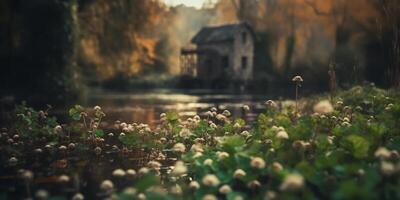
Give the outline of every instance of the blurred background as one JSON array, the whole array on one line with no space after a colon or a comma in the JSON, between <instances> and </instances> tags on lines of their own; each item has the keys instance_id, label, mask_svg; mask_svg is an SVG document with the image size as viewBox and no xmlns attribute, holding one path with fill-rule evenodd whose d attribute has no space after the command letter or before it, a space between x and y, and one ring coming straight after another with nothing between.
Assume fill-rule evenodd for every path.
<instances>
[{"instance_id":1,"label":"blurred background","mask_svg":"<svg viewBox=\"0 0 400 200\"><path fill-rule=\"evenodd\" d=\"M302 89L303 95L329 91L329 67L334 65L337 87L346 89L354 85L372 82L381 87L399 87L400 80L400 1L396 0L191 0L19 0L0 0L0 98L2 110L24 100L39 107L48 104L66 106L78 103L89 106L101 104L121 117L121 111L135 120L139 115L147 118L150 111L156 113L169 109L179 109L189 112L212 105L237 107L246 103L256 107L267 98L291 98L295 94L291 79L294 75L302 75L305 81ZM255 37L253 78L241 89L229 83L217 88L203 87L201 80L183 75L180 66L181 48L189 45L193 36L205 26L247 22L254 29Z\"/></svg>"}]
</instances>

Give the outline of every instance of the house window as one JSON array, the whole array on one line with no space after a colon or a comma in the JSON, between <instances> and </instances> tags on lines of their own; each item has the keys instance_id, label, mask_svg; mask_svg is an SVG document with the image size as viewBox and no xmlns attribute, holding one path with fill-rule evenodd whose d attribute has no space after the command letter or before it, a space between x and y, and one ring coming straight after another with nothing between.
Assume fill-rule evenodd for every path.
<instances>
[{"instance_id":1,"label":"house window","mask_svg":"<svg viewBox=\"0 0 400 200\"><path fill-rule=\"evenodd\" d=\"M242 42L243 44L247 42L247 36L246 32L243 32L242 35Z\"/></svg>"},{"instance_id":2,"label":"house window","mask_svg":"<svg viewBox=\"0 0 400 200\"><path fill-rule=\"evenodd\" d=\"M247 69L247 65L248 61L247 57L242 57L241 62L241 66L242 70L246 70Z\"/></svg>"}]
</instances>

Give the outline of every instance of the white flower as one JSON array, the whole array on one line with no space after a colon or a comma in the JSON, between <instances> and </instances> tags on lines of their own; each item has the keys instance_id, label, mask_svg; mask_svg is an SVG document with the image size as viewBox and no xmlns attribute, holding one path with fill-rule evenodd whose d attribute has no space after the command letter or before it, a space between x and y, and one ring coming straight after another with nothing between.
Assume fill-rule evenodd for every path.
<instances>
[{"instance_id":1,"label":"white flower","mask_svg":"<svg viewBox=\"0 0 400 200\"><path fill-rule=\"evenodd\" d=\"M274 162L272 165L272 166L275 171L279 171L283 170L283 166L278 162Z\"/></svg>"},{"instance_id":2,"label":"white flower","mask_svg":"<svg viewBox=\"0 0 400 200\"><path fill-rule=\"evenodd\" d=\"M203 154L201 152L197 152L191 157L194 159L201 157Z\"/></svg>"},{"instance_id":3,"label":"white flower","mask_svg":"<svg viewBox=\"0 0 400 200\"><path fill-rule=\"evenodd\" d=\"M269 100L265 102L265 105L268 107L272 108L276 108L279 106L276 104L277 103L272 100Z\"/></svg>"},{"instance_id":4,"label":"white flower","mask_svg":"<svg viewBox=\"0 0 400 200\"><path fill-rule=\"evenodd\" d=\"M391 103L389 104L385 107L386 112L387 111L393 110L391 109L395 106Z\"/></svg>"},{"instance_id":5,"label":"white flower","mask_svg":"<svg viewBox=\"0 0 400 200\"><path fill-rule=\"evenodd\" d=\"M96 155L100 155L102 151L103 150L99 147L96 147L94 150L94 151Z\"/></svg>"},{"instance_id":6,"label":"white flower","mask_svg":"<svg viewBox=\"0 0 400 200\"><path fill-rule=\"evenodd\" d=\"M194 189L199 189L200 188L200 184L196 181L191 181L189 184L189 188Z\"/></svg>"},{"instance_id":7,"label":"white flower","mask_svg":"<svg viewBox=\"0 0 400 200\"><path fill-rule=\"evenodd\" d=\"M228 185L224 185L219 188L219 192L222 194L226 194L231 192L232 190L230 186Z\"/></svg>"},{"instance_id":8,"label":"white flower","mask_svg":"<svg viewBox=\"0 0 400 200\"><path fill-rule=\"evenodd\" d=\"M207 174L209 175L205 175L202 180L202 183L207 186L212 186L214 187L219 185L220 183L220 182L217 176L216 176L212 174Z\"/></svg>"},{"instance_id":9,"label":"white flower","mask_svg":"<svg viewBox=\"0 0 400 200\"><path fill-rule=\"evenodd\" d=\"M146 200L146 195L142 193L141 193L139 194L138 194L137 198L140 200Z\"/></svg>"},{"instance_id":10,"label":"white flower","mask_svg":"<svg viewBox=\"0 0 400 200\"><path fill-rule=\"evenodd\" d=\"M341 124L341 125L345 127L350 127L351 125L349 122L345 121Z\"/></svg>"},{"instance_id":11,"label":"white flower","mask_svg":"<svg viewBox=\"0 0 400 200\"><path fill-rule=\"evenodd\" d=\"M226 110L224 110L222 114L227 117L231 116L231 115L230 111Z\"/></svg>"},{"instance_id":12,"label":"white flower","mask_svg":"<svg viewBox=\"0 0 400 200\"><path fill-rule=\"evenodd\" d=\"M266 199L275 199L277 195L276 196L276 192L269 190L266 192L265 198L266 196Z\"/></svg>"},{"instance_id":13,"label":"white flower","mask_svg":"<svg viewBox=\"0 0 400 200\"><path fill-rule=\"evenodd\" d=\"M210 126L212 129L216 129L217 127L217 125L213 123L211 123Z\"/></svg>"},{"instance_id":14,"label":"white flower","mask_svg":"<svg viewBox=\"0 0 400 200\"><path fill-rule=\"evenodd\" d=\"M241 135L246 137L250 135L251 134L247 131L243 131L242 130Z\"/></svg>"},{"instance_id":15,"label":"white flower","mask_svg":"<svg viewBox=\"0 0 400 200\"><path fill-rule=\"evenodd\" d=\"M123 194L124 194L130 197L135 197L133 196L137 193L137 189L133 187L128 187L123 190Z\"/></svg>"},{"instance_id":16,"label":"white flower","mask_svg":"<svg viewBox=\"0 0 400 200\"><path fill-rule=\"evenodd\" d=\"M381 171L384 175L388 175L388 176L393 174L394 172L395 174L396 169L393 163L389 162L387 162L383 161L382 163L381 161Z\"/></svg>"},{"instance_id":17,"label":"white flower","mask_svg":"<svg viewBox=\"0 0 400 200\"><path fill-rule=\"evenodd\" d=\"M245 171L241 169L237 169L237 171L236 169L233 175L234 178L240 178L246 176L246 172Z\"/></svg>"},{"instance_id":18,"label":"white flower","mask_svg":"<svg viewBox=\"0 0 400 200\"><path fill-rule=\"evenodd\" d=\"M40 189L35 193L35 195L36 199L41 200L49 199L48 198L49 194L46 190Z\"/></svg>"},{"instance_id":19,"label":"white flower","mask_svg":"<svg viewBox=\"0 0 400 200\"><path fill-rule=\"evenodd\" d=\"M233 126L234 129L236 130L240 130L241 129L241 125L239 123L235 123Z\"/></svg>"},{"instance_id":20,"label":"white flower","mask_svg":"<svg viewBox=\"0 0 400 200\"><path fill-rule=\"evenodd\" d=\"M101 109L101 107L99 106L95 106L94 109L96 111L100 111Z\"/></svg>"},{"instance_id":21,"label":"white flower","mask_svg":"<svg viewBox=\"0 0 400 200\"><path fill-rule=\"evenodd\" d=\"M386 159L390 158L391 154L391 153L387 148L383 147L379 147L375 152L375 154L374 152L375 157L382 159Z\"/></svg>"},{"instance_id":22,"label":"white flower","mask_svg":"<svg viewBox=\"0 0 400 200\"><path fill-rule=\"evenodd\" d=\"M302 188L304 185L304 177L299 174L288 174L285 178L283 182L280 187L280 189L284 191L287 190L296 190Z\"/></svg>"},{"instance_id":23,"label":"white flower","mask_svg":"<svg viewBox=\"0 0 400 200\"><path fill-rule=\"evenodd\" d=\"M128 127L128 124L124 122L121 122L123 123L119 123L121 124L119 125L121 129Z\"/></svg>"},{"instance_id":24,"label":"white flower","mask_svg":"<svg viewBox=\"0 0 400 200\"><path fill-rule=\"evenodd\" d=\"M244 200L244 198L242 196L238 195L234 197L233 200Z\"/></svg>"},{"instance_id":25,"label":"white flower","mask_svg":"<svg viewBox=\"0 0 400 200\"><path fill-rule=\"evenodd\" d=\"M123 169L115 169L112 173L113 176L118 177L123 177L127 174L126 173Z\"/></svg>"},{"instance_id":26,"label":"white flower","mask_svg":"<svg viewBox=\"0 0 400 200\"><path fill-rule=\"evenodd\" d=\"M213 164L213 160L211 159L208 159L204 160L203 164L209 166L211 166Z\"/></svg>"},{"instance_id":27,"label":"white flower","mask_svg":"<svg viewBox=\"0 0 400 200\"><path fill-rule=\"evenodd\" d=\"M365 171L363 169L359 169L358 171L357 169L357 175L360 176L364 176L365 175Z\"/></svg>"},{"instance_id":28,"label":"white flower","mask_svg":"<svg viewBox=\"0 0 400 200\"><path fill-rule=\"evenodd\" d=\"M151 162L147 162L149 163L147 164L149 168L154 170L159 171L160 170L162 165L160 165L162 164L156 161L149 161Z\"/></svg>"},{"instance_id":29,"label":"white flower","mask_svg":"<svg viewBox=\"0 0 400 200\"><path fill-rule=\"evenodd\" d=\"M18 163L18 159L15 157L11 157L8 162L10 162L8 163L12 166L14 166Z\"/></svg>"},{"instance_id":30,"label":"white flower","mask_svg":"<svg viewBox=\"0 0 400 200\"><path fill-rule=\"evenodd\" d=\"M212 112L210 111L208 111L204 114L208 117L213 117L214 116Z\"/></svg>"},{"instance_id":31,"label":"white flower","mask_svg":"<svg viewBox=\"0 0 400 200\"><path fill-rule=\"evenodd\" d=\"M266 164L264 160L262 158L258 157L254 157L251 159L251 163L250 163L253 168L262 169L264 168Z\"/></svg>"},{"instance_id":32,"label":"white flower","mask_svg":"<svg viewBox=\"0 0 400 200\"><path fill-rule=\"evenodd\" d=\"M333 144L335 137L336 136L328 136L327 139L329 144Z\"/></svg>"},{"instance_id":33,"label":"white flower","mask_svg":"<svg viewBox=\"0 0 400 200\"><path fill-rule=\"evenodd\" d=\"M243 105L243 110L247 112L250 111L250 107L247 105Z\"/></svg>"},{"instance_id":34,"label":"white flower","mask_svg":"<svg viewBox=\"0 0 400 200\"><path fill-rule=\"evenodd\" d=\"M293 77L292 80L294 82L299 82L297 83L303 82L303 81L302 77L297 75L298 76Z\"/></svg>"},{"instance_id":35,"label":"white flower","mask_svg":"<svg viewBox=\"0 0 400 200\"><path fill-rule=\"evenodd\" d=\"M108 180L105 180L101 183L100 188L101 190L105 191L109 191L113 189L114 187L114 185L112 181Z\"/></svg>"},{"instance_id":36,"label":"white flower","mask_svg":"<svg viewBox=\"0 0 400 200\"><path fill-rule=\"evenodd\" d=\"M193 140L195 141L194 142L197 144L205 142L205 139L203 138L197 138Z\"/></svg>"},{"instance_id":37,"label":"white flower","mask_svg":"<svg viewBox=\"0 0 400 200\"><path fill-rule=\"evenodd\" d=\"M289 137L286 131L282 130L280 131L276 134L276 137L279 139L288 139Z\"/></svg>"},{"instance_id":38,"label":"white flower","mask_svg":"<svg viewBox=\"0 0 400 200\"><path fill-rule=\"evenodd\" d=\"M58 126L55 126L54 131L56 133L61 133L62 131L62 127L60 125L56 125Z\"/></svg>"},{"instance_id":39,"label":"white flower","mask_svg":"<svg viewBox=\"0 0 400 200\"><path fill-rule=\"evenodd\" d=\"M277 132L281 131L285 131L285 128L281 126L277 127L276 130Z\"/></svg>"},{"instance_id":40,"label":"white flower","mask_svg":"<svg viewBox=\"0 0 400 200\"><path fill-rule=\"evenodd\" d=\"M196 152L200 152L200 153L204 152L204 150L201 144L197 143L195 144L193 144L191 148L192 151Z\"/></svg>"},{"instance_id":41,"label":"white flower","mask_svg":"<svg viewBox=\"0 0 400 200\"><path fill-rule=\"evenodd\" d=\"M79 193L76 193L72 198L72 200L84 200L84 198L83 194Z\"/></svg>"},{"instance_id":42,"label":"white flower","mask_svg":"<svg viewBox=\"0 0 400 200\"><path fill-rule=\"evenodd\" d=\"M321 114L328 114L332 112L334 111L332 110L334 110L332 105L328 100L324 100L319 102L313 107L314 112Z\"/></svg>"},{"instance_id":43,"label":"white flower","mask_svg":"<svg viewBox=\"0 0 400 200\"><path fill-rule=\"evenodd\" d=\"M70 177L66 175L62 175L58 177L58 182L65 183L70 181Z\"/></svg>"},{"instance_id":44,"label":"white flower","mask_svg":"<svg viewBox=\"0 0 400 200\"><path fill-rule=\"evenodd\" d=\"M161 139L160 137L160 142L163 143L164 143L168 140L164 137L162 137Z\"/></svg>"},{"instance_id":45,"label":"white flower","mask_svg":"<svg viewBox=\"0 0 400 200\"><path fill-rule=\"evenodd\" d=\"M34 175L32 171L28 170L23 170L22 175L21 173L21 178L27 181L31 181L33 179Z\"/></svg>"},{"instance_id":46,"label":"white flower","mask_svg":"<svg viewBox=\"0 0 400 200\"><path fill-rule=\"evenodd\" d=\"M150 172L149 168L145 167L143 167L139 169L138 173L144 175L142 174L146 174Z\"/></svg>"},{"instance_id":47,"label":"white flower","mask_svg":"<svg viewBox=\"0 0 400 200\"><path fill-rule=\"evenodd\" d=\"M135 176L136 175L136 171L132 169L128 169L127 171L126 169L126 174L129 176Z\"/></svg>"},{"instance_id":48,"label":"white flower","mask_svg":"<svg viewBox=\"0 0 400 200\"><path fill-rule=\"evenodd\" d=\"M222 114L218 114L216 117L217 119L221 121L225 121L226 120L226 116L225 116Z\"/></svg>"},{"instance_id":49,"label":"white flower","mask_svg":"<svg viewBox=\"0 0 400 200\"><path fill-rule=\"evenodd\" d=\"M177 143L173 146L173 150L176 152L184 153L186 150L186 148L184 144L182 143Z\"/></svg>"},{"instance_id":50,"label":"white flower","mask_svg":"<svg viewBox=\"0 0 400 200\"><path fill-rule=\"evenodd\" d=\"M173 194L179 195L182 194L182 188L177 184L176 184L170 188L170 193Z\"/></svg>"},{"instance_id":51,"label":"white flower","mask_svg":"<svg viewBox=\"0 0 400 200\"><path fill-rule=\"evenodd\" d=\"M196 121L200 121L201 119L199 115L196 115L192 118Z\"/></svg>"},{"instance_id":52,"label":"white flower","mask_svg":"<svg viewBox=\"0 0 400 200\"><path fill-rule=\"evenodd\" d=\"M61 145L59 148L60 151L64 151L68 149L67 148L65 145Z\"/></svg>"},{"instance_id":53,"label":"white flower","mask_svg":"<svg viewBox=\"0 0 400 200\"><path fill-rule=\"evenodd\" d=\"M226 152L217 152L217 155L220 160L221 158L221 160L229 157L229 154Z\"/></svg>"},{"instance_id":54,"label":"white flower","mask_svg":"<svg viewBox=\"0 0 400 200\"><path fill-rule=\"evenodd\" d=\"M72 150L75 149L76 145L73 143L71 143L68 145L68 149Z\"/></svg>"},{"instance_id":55,"label":"white flower","mask_svg":"<svg viewBox=\"0 0 400 200\"><path fill-rule=\"evenodd\" d=\"M179 132L179 136L185 138L187 138L191 136L192 134L192 133L189 129L185 128L184 128Z\"/></svg>"},{"instance_id":56,"label":"white flower","mask_svg":"<svg viewBox=\"0 0 400 200\"><path fill-rule=\"evenodd\" d=\"M202 200L218 200L218 199L215 195L211 194L206 194L208 195L203 196Z\"/></svg>"},{"instance_id":57,"label":"white flower","mask_svg":"<svg viewBox=\"0 0 400 200\"><path fill-rule=\"evenodd\" d=\"M173 175L180 176L186 173L187 172L187 168L184 162L180 161L177 161L175 164L173 169L172 172Z\"/></svg>"},{"instance_id":58,"label":"white flower","mask_svg":"<svg viewBox=\"0 0 400 200\"><path fill-rule=\"evenodd\" d=\"M161 113L160 116L160 118L165 118L166 117L166 113Z\"/></svg>"},{"instance_id":59,"label":"white flower","mask_svg":"<svg viewBox=\"0 0 400 200\"><path fill-rule=\"evenodd\" d=\"M211 110L211 112L217 112L217 108L215 107L213 107L209 110Z\"/></svg>"},{"instance_id":60,"label":"white flower","mask_svg":"<svg viewBox=\"0 0 400 200\"><path fill-rule=\"evenodd\" d=\"M255 180L252 180L254 181L250 181L248 184L248 187L253 189L261 186L261 183L259 181Z\"/></svg>"},{"instance_id":61,"label":"white flower","mask_svg":"<svg viewBox=\"0 0 400 200\"><path fill-rule=\"evenodd\" d=\"M339 106L342 106L344 104L343 101L340 100L335 103Z\"/></svg>"}]
</instances>

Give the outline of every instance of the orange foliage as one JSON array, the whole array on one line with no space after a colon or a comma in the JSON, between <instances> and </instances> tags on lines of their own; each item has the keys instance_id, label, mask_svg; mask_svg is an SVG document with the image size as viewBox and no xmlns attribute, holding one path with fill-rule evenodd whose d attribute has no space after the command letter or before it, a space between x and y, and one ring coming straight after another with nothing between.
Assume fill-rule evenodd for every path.
<instances>
[{"instance_id":1,"label":"orange foliage","mask_svg":"<svg viewBox=\"0 0 400 200\"><path fill-rule=\"evenodd\" d=\"M272 38L268 41L274 42L270 50L275 66L279 67L283 67L287 52L288 40L289 37L294 37L295 41L294 52L291 61L293 63L307 63L316 60L323 62L328 61L330 56L336 47L336 36L338 27L343 26L350 30L352 34L351 40L353 45L368 31L375 27L375 19L380 15L370 0L278 0L280 1L268 0L259 1L253 0L220 0L217 6L218 19L214 21L221 23L244 20L252 23L258 32L269 32ZM233 1L238 5L244 5L241 11L235 9ZM238 19L238 11L246 14L241 14L242 19Z\"/></svg>"}]
</instances>

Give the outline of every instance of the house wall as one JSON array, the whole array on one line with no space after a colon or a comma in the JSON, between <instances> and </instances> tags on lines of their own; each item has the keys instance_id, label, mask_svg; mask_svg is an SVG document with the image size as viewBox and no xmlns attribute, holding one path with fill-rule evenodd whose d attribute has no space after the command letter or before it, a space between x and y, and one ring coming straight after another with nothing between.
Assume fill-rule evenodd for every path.
<instances>
[{"instance_id":1,"label":"house wall","mask_svg":"<svg viewBox=\"0 0 400 200\"><path fill-rule=\"evenodd\" d=\"M234 73L233 71L234 53L233 48L234 50L234 45L232 41L221 42L208 44L202 44L197 47L198 51L204 52L198 55L198 67L197 65L198 78L205 80L213 80L226 78L226 76L230 77ZM227 55L228 59L228 66L224 67L222 57ZM211 64L209 63L211 59Z\"/></svg>"},{"instance_id":2,"label":"house wall","mask_svg":"<svg viewBox=\"0 0 400 200\"><path fill-rule=\"evenodd\" d=\"M196 49L201 52L198 56L197 71L197 77L206 81L223 80L227 80L231 79L235 80L244 81L251 80L253 76L254 48L254 39L252 33L244 25L243 27L238 28L234 36L234 40L219 42L204 44L199 44ZM222 57L228 56L228 66L224 67ZM242 61L244 56L246 59L246 64L243 68ZM242 33L246 33L246 41L243 40Z\"/></svg>"},{"instance_id":3,"label":"house wall","mask_svg":"<svg viewBox=\"0 0 400 200\"><path fill-rule=\"evenodd\" d=\"M238 80L247 81L245 80L250 80L253 78L253 74L254 52L254 39L251 33L248 29L243 26L237 31L235 35L234 48L233 64L234 78ZM246 57L247 58L247 62L246 66L247 66L244 70L242 67L242 57ZM246 41L243 41L242 37L242 33L246 33Z\"/></svg>"}]
</instances>

